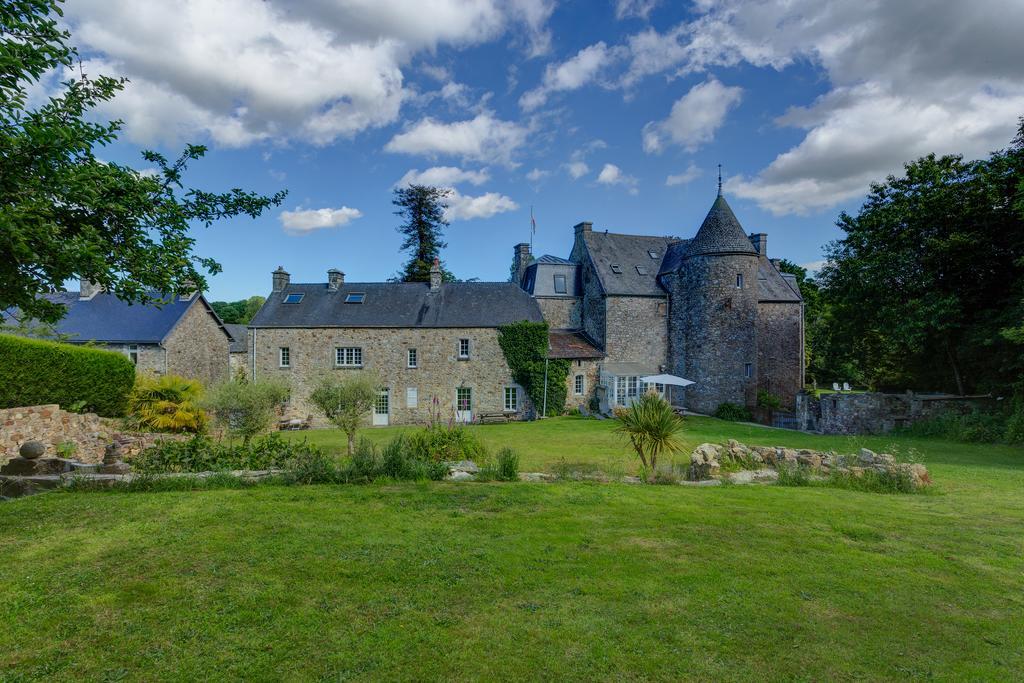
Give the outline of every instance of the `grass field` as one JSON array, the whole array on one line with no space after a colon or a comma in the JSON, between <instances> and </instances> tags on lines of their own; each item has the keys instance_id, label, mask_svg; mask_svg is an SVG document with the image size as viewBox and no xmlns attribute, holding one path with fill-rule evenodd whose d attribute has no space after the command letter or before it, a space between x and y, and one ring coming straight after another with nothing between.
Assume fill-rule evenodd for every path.
<instances>
[{"instance_id":1,"label":"grass field","mask_svg":"<svg viewBox=\"0 0 1024 683\"><path fill-rule=\"evenodd\" d=\"M917 452L937 482L931 495L884 495L823 488L633 486L622 484L414 484L353 486L263 487L192 492L49 494L0 503L0 680L623 680L1014 680L1024 671L1024 452L1013 448L903 439L896 450ZM489 446L513 444L523 453L523 469L545 469L560 461L601 463L625 452L608 423L559 418L541 423L478 427ZM692 444L732 437L751 443L851 450L863 444L881 451L891 439L832 439L691 418L686 439ZM304 434L328 446L341 443L335 432ZM366 430L372 439L388 439L393 430Z\"/></svg>"}]
</instances>

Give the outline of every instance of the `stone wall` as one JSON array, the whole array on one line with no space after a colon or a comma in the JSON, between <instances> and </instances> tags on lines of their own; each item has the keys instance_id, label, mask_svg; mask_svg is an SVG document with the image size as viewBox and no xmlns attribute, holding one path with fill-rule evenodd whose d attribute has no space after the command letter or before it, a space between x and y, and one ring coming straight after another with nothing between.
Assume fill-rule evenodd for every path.
<instances>
[{"instance_id":1,"label":"stone wall","mask_svg":"<svg viewBox=\"0 0 1024 683\"><path fill-rule=\"evenodd\" d=\"M795 407L796 396L803 388L802 319L802 303L758 302L757 309L757 387L781 398L782 409L791 410Z\"/></svg>"},{"instance_id":2,"label":"stone wall","mask_svg":"<svg viewBox=\"0 0 1024 683\"><path fill-rule=\"evenodd\" d=\"M565 407L569 410L582 407L589 412L589 403L591 398L598 389L600 360L594 359L578 359L571 361L571 366L566 381L567 390ZM584 381L583 394L578 396L575 392L575 379L576 375L583 375Z\"/></svg>"},{"instance_id":3,"label":"stone wall","mask_svg":"<svg viewBox=\"0 0 1024 683\"><path fill-rule=\"evenodd\" d=\"M164 345L167 351L167 373L198 379L208 386L227 379L229 370L229 342L227 336L217 323L212 314L197 297L189 309L166 339Z\"/></svg>"},{"instance_id":4,"label":"stone wall","mask_svg":"<svg viewBox=\"0 0 1024 683\"><path fill-rule=\"evenodd\" d=\"M230 376L233 377L237 376L239 372L248 377L250 373L249 353L231 353L229 359L229 368Z\"/></svg>"},{"instance_id":5,"label":"stone wall","mask_svg":"<svg viewBox=\"0 0 1024 683\"><path fill-rule=\"evenodd\" d=\"M609 296L605 298L606 312L606 327L605 350L608 362L635 362L644 364L654 372L665 366L668 355L667 297L643 297Z\"/></svg>"},{"instance_id":6,"label":"stone wall","mask_svg":"<svg viewBox=\"0 0 1024 683\"><path fill-rule=\"evenodd\" d=\"M606 345L606 311L604 294L597 275L579 232L577 232L570 260L580 264L579 274L582 297L579 307L580 325L584 332L603 349Z\"/></svg>"},{"instance_id":7,"label":"stone wall","mask_svg":"<svg viewBox=\"0 0 1024 683\"><path fill-rule=\"evenodd\" d=\"M580 312L581 300L577 297L535 297L545 320L551 329L579 329L581 325L580 320Z\"/></svg>"},{"instance_id":8,"label":"stone wall","mask_svg":"<svg viewBox=\"0 0 1024 683\"><path fill-rule=\"evenodd\" d=\"M56 404L0 409L0 465L18 455L19 448L27 441L40 441L46 446L44 457L58 457L58 445L73 444L73 451L63 456L84 463L99 463L103 461L105 452L109 445L116 444L120 456L130 456L160 440L180 440L190 438L186 435L166 434L120 434L117 421L100 417L94 414L80 414L64 411Z\"/></svg>"},{"instance_id":9,"label":"stone wall","mask_svg":"<svg viewBox=\"0 0 1024 683\"><path fill-rule=\"evenodd\" d=\"M805 393L798 394L796 403L798 418L803 428L830 434L879 434L948 412L967 413L977 409L993 408L994 400L987 396L964 397L940 394L889 394L872 392L868 393L843 393L823 394L819 400Z\"/></svg>"},{"instance_id":10,"label":"stone wall","mask_svg":"<svg viewBox=\"0 0 1024 683\"><path fill-rule=\"evenodd\" d=\"M377 373L383 384L390 389L390 424L424 423L429 420L433 401L437 399L442 418L447 419L453 415L457 387L463 386L472 389L472 413L504 412L504 388L516 386L498 342L496 328L337 328L281 329L260 328L255 331L255 379L275 378L285 382L292 388L292 395L286 410L286 417L303 419L312 416L316 425L326 422L308 402L308 397L320 377L326 373L346 373L354 370L334 366L335 347L358 347L362 349L363 368ZM525 390L518 386L519 410L512 416L525 417L531 409ZM458 360L458 344L461 337L470 339L470 359ZM282 346L290 348L291 368L279 368L279 350ZM417 368L407 368L407 352L411 347L417 349ZM407 400L409 388L416 389L417 406L411 407Z\"/></svg>"},{"instance_id":11,"label":"stone wall","mask_svg":"<svg viewBox=\"0 0 1024 683\"><path fill-rule=\"evenodd\" d=\"M692 410L711 414L720 403L727 402L753 407L756 402L757 370L757 256L744 254L698 256L686 259L680 271L663 278L671 293L671 310L669 316L669 372L697 382L685 390L685 405ZM736 274L743 274L744 285L742 289L736 287ZM751 377L746 377L745 366L751 363Z\"/></svg>"}]
</instances>

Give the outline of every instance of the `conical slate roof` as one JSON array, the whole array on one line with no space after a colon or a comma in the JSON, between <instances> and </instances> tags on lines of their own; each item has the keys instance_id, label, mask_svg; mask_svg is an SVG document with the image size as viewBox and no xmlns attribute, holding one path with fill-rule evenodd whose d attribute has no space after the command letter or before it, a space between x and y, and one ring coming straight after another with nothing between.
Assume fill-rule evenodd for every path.
<instances>
[{"instance_id":1,"label":"conical slate roof","mask_svg":"<svg viewBox=\"0 0 1024 683\"><path fill-rule=\"evenodd\" d=\"M730 207L722 195L718 196L697 233L686 249L686 257L709 254L732 253L757 253Z\"/></svg>"}]
</instances>

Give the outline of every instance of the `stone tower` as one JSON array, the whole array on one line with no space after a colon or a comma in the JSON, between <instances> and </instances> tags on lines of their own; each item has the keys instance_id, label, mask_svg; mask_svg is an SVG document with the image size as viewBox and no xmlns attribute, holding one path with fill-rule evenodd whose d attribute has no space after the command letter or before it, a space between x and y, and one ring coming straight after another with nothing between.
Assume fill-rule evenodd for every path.
<instances>
[{"instance_id":1,"label":"stone tower","mask_svg":"<svg viewBox=\"0 0 1024 683\"><path fill-rule=\"evenodd\" d=\"M719 194L694 238L687 244L675 272L666 274L663 281L671 293L669 321L669 363L672 373L697 382L685 390L685 401L688 408L697 412L712 413L720 403L728 402L753 408L756 401L757 372L758 260L757 252L719 189Z\"/></svg>"}]
</instances>

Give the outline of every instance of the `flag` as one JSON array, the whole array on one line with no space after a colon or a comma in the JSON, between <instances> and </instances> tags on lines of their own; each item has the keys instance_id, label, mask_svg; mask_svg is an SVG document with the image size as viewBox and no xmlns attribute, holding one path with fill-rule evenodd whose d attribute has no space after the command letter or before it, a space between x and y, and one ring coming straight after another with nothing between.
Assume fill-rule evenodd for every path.
<instances>
[{"instance_id":1,"label":"flag","mask_svg":"<svg viewBox=\"0 0 1024 683\"><path fill-rule=\"evenodd\" d=\"M531 235L534 235L536 232L536 222L533 213L533 208L531 205Z\"/></svg>"}]
</instances>

